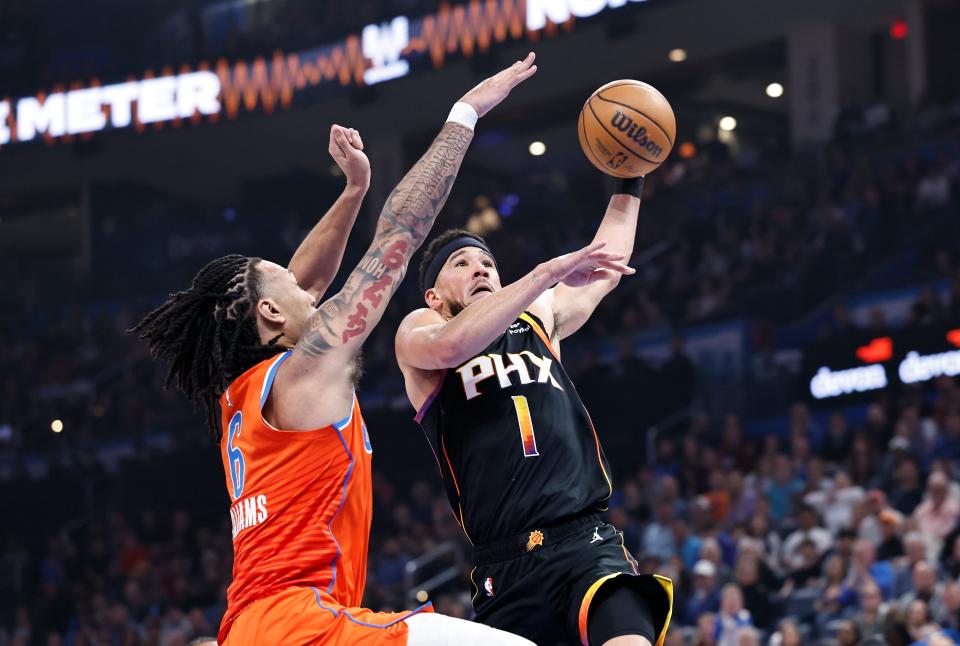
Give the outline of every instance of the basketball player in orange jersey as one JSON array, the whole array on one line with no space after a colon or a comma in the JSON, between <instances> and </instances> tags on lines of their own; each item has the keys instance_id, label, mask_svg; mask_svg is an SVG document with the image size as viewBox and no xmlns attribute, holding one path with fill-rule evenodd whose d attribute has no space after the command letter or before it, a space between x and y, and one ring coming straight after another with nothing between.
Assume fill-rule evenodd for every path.
<instances>
[{"instance_id":1,"label":"basketball player in orange jersey","mask_svg":"<svg viewBox=\"0 0 960 646\"><path fill-rule=\"evenodd\" d=\"M612 198L591 246L544 262L516 282L502 288L493 254L483 239L460 229L443 233L428 246L421 263L420 279L427 306L406 316L397 333L396 348L409 399L435 453L454 514L474 546L473 603L480 622L527 637L541 646L576 643L593 646L660 646L665 639L672 608L672 583L664 577L639 574L618 530L599 517L613 491L609 470L592 422L560 362L560 342L583 326L600 302L631 269L621 262L632 253L644 179L626 180Z\"/></svg>"},{"instance_id":2,"label":"basketball player in orange jersey","mask_svg":"<svg viewBox=\"0 0 960 646\"><path fill-rule=\"evenodd\" d=\"M423 607L407 613L380 613L359 607L364 590L372 501L371 471L372 449L354 389L360 347L379 320L406 271L410 257L423 242L448 195L471 140L476 121L505 98L513 87L537 72L533 54L480 84L458 101L433 144L386 199L371 246L339 292L315 308L317 294L326 286L303 282L311 267L287 269L265 260L234 255L212 261L197 274L189 290L177 293L134 328L147 341L154 356L171 364L169 376L206 415L213 434L219 439L233 524L234 570L218 641L229 646L292 644L433 646L528 645L526 640L479 624L423 612ZM331 151L351 182L367 166L358 133L334 128ZM329 247L342 254L343 240L335 236Z\"/></svg>"}]
</instances>

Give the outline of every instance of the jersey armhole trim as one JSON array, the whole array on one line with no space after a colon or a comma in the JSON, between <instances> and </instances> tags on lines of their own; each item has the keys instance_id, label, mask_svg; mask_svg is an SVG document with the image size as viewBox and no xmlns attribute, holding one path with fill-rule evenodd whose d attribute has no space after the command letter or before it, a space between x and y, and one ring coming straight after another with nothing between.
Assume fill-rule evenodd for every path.
<instances>
[{"instance_id":1,"label":"jersey armhole trim","mask_svg":"<svg viewBox=\"0 0 960 646\"><path fill-rule=\"evenodd\" d=\"M292 350L288 350L274 360L267 372L261 389L260 406L260 418L263 424L269 429L276 432L290 434L291 436L308 435L316 431L332 428L339 432L350 424L356 411L357 405L356 391L353 392L350 411L346 417L329 425L306 431L300 430L293 431L280 429L271 424L263 415L263 409L269 396L279 368L282 363L292 355Z\"/></svg>"},{"instance_id":2,"label":"jersey armhole trim","mask_svg":"<svg viewBox=\"0 0 960 646\"><path fill-rule=\"evenodd\" d=\"M427 411L435 399L439 394L443 386L448 369L444 368L439 377L437 385L421 406L416 415L414 421L420 424Z\"/></svg>"},{"instance_id":3,"label":"jersey armhole trim","mask_svg":"<svg viewBox=\"0 0 960 646\"><path fill-rule=\"evenodd\" d=\"M540 338L553 356L556 361L560 362L559 357L539 321L531 314L527 312L524 312L520 314L519 318L529 323L534 331Z\"/></svg>"},{"instance_id":4,"label":"jersey armhole trim","mask_svg":"<svg viewBox=\"0 0 960 646\"><path fill-rule=\"evenodd\" d=\"M281 364L292 355L292 351L288 350L275 359L271 365L266 375L261 389L260 406L261 412L265 405L269 396L270 392L278 370Z\"/></svg>"}]
</instances>

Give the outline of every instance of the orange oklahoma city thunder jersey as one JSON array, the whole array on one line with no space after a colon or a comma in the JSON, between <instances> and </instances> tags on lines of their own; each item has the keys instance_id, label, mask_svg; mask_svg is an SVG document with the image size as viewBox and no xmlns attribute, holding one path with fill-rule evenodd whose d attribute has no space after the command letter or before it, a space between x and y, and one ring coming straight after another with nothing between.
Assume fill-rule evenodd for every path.
<instances>
[{"instance_id":1,"label":"orange oklahoma city thunder jersey","mask_svg":"<svg viewBox=\"0 0 960 646\"><path fill-rule=\"evenodd\" d=\"M233 580L228 590L228 607L217 639L223 643L235 618L252 602L292 587L314 587L326 602L348 607L360 605L365 583L368 542L372 513L372 450L356 397L349 415L335 424L311 431L285 431L272 427L261 415L278 369L291 354L291 350L253 366L232 383L221 398L223 432L220 449L230 498L234 555Z\"/></svg>"}]
</instances>

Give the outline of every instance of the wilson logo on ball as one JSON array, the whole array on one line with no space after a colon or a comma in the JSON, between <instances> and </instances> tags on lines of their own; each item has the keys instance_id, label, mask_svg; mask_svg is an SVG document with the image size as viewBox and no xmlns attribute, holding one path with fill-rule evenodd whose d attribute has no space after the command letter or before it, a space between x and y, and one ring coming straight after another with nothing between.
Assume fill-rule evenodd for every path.
<instances>
[{"instance_id":1,"label":"wilson logo on ball","mask_svg":"<svg viewBox=\"0 0 960 646\"><path fill-rule=\"evenodd\" d=\"M628 116L618 110L611 119L611 125L627 135L631 139L656 157L659 157L663 151L663 147L648 138L646 128L637 124Z\"/></svg>"}]
</instances>

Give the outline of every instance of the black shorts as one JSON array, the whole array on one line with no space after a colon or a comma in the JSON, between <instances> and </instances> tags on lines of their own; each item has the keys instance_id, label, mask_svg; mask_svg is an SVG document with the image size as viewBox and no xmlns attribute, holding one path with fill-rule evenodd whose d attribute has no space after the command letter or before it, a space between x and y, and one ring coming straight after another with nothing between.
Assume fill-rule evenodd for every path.
<instances>
[{"instance_id":1,"label":"black shorts","mask_svg":"<svg viewBox=\"0 0 960 646\"><path fill-rule=\"evenodd\" d=\"M602 585L614 578L625 581L641 592L650 609L656 635L654 646L662 643L669 623L672 606L672 581L658 575L638 574L635 560L624 547L622 533L597 515L586 515L556 526L542 528L476 548L471 579L473 586L473 603L479 622L523 636L541 646L587 644L587 621L592 600Z\"/></svg>"}]
</instances>

